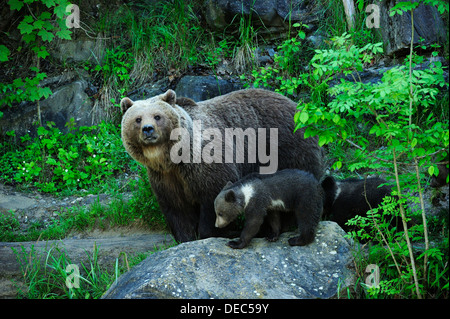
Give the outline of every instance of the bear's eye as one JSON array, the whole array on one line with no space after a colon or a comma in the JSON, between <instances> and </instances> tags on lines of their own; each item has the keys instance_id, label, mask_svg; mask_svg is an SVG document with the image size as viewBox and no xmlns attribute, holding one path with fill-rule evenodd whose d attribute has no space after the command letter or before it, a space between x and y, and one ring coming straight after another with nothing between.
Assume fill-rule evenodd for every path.
<instances>
[{"instance_id":1,"label":"bear's eye","mask_svg":"<svg viewBox=\"0 0 450 319\"><path fill-rule=\"evenodd\" d=\"M142 119L140 118L136 118L135 122L136 120L136 123L140 124L138 123L141 123Z\"/></svg>"},{"instance_id":2,"label":"bear's eye","mask_svg":"<svg viewBox=\"0 0 450 319\"><path fill-rule=\"evenodd\" d=\"M219 214L218 212L218 216L222 216L224 215L220 212Z\"/></svg>"},{"instance_id":3,"label":"bear's eye","mask_svg":"<svg viewBox=\"0 0 450 319\"><path fill-rule=\"evenodd\" d=\"M154 119L157 121L159 121L161 117L159 115L155 115L157 116L154 116Z\"/></svg>"}]
</instances>

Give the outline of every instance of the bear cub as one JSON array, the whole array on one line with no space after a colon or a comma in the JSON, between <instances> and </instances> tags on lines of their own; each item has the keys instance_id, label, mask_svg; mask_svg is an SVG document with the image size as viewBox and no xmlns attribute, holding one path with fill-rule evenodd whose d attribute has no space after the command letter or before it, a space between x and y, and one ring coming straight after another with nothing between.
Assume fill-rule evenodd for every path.
<instances>
[{"instance_id":1,"label":"bear cub","mask_svg":"<svg viewBox=\"0 0 450 319\"><path fill-rule=\"evenodd\" d=\"M321 185L312 174L298 169L285 169L269 175L254 173L248 175L234 183L229 182L217 196L214 203L216 218L215 226L219 228L225 227L242 213L245 213L245 224L238 240L228 242L228 246L235 249L241 249L247 246L251 240L258 232L266 218L272 231L266 239L270 241L276 241L281 231L280 212L294 212L297 222L300 235L289 239L289 245L294 246L300 246L310 244L314 239L316 229L320 220L323 207L323 190Z\"/></svg>"},{"instance_id":2,"label":"bear cub","mask_svg":"<svg viewBox=\"0 0 450 319\"><path fill-rule=\"evenodd\" d=\"M376 177L372 177L365 179L360 179L350 178L342 180L335 180L332 176L327 176L321 183L325 193L325 198L323 216L328 219L335 222L347 232L351 230L350 226L346 225L347 221L357 215L365 217L370 209L378 207L383 201L384 197L391 195L391 188L384 179Z\"/></svg>"}]
</instances>

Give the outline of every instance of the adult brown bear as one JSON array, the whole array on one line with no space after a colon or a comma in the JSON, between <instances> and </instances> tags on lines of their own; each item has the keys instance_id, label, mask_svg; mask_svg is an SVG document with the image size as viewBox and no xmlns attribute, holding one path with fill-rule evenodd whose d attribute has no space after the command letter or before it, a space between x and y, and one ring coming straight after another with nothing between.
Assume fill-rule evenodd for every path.
<instances>
[{"instance_id":1,"label":"adult brown bear","mask_svg":"<svg viewBox=\"0 0 450 319\"><path fill-rule=\"evenodd\" d=\"M219 229L215 228L214 199L228 181L235 181L252 172L266 172L290 168L296 168L309 171L319 180L322 175L322 151L315 138L303 139L303 129L293 133L295 125L293 119L297 104L282 95L270 91L257 89L248 89L234 92L198 103L185 98L177 98L175 92L171 90L149 99L132 102L128 97L121 100L121 107L124 114L122 120L122 138L125 149L134 159L147 167L149 180L165 218L176 240L181 242L214 236L230 236L230 228ZM198 131L199 125L204 129L203 133Z\"/></svg>"}]
</instances>

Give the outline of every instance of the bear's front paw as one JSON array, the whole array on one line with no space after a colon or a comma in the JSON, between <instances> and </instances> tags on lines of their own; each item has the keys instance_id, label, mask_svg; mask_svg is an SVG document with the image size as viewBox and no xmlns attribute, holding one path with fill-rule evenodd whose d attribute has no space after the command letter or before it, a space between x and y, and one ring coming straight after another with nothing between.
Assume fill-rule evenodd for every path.
<instances>
[{"instance_id":1,"label":"bear's front paw","mask_svg":"<svg viewBox=\"0 0 450 319\"><path fill-rule=\"evenodd\" d=\"M245 247L246 246L245 243L240 240L236 240L238 241L230 241L226 244L230 247L234 249L241 249Z\"/></svg>"}]
</instances>

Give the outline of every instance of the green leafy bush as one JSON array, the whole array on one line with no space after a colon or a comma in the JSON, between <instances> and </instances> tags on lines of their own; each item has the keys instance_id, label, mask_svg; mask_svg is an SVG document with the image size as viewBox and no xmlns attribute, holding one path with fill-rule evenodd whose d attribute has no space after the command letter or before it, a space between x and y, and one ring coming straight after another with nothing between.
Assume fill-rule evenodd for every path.
<instances>
[{"instance_id":1,"label":"green leafy bush","mask_svg":"<svg viewBox=\"0 0 450 319\"><path fill-rule=\"evenodd\" d=\"M29 68L34 77L30 76L23 78L19 77L15 79L10 83L0 83L0 106L6 105L10 106L23 101L36 101L38 105L38 121L41 121L40 117L39 100L43 98L48 98L52 93L49 87L40 87L41 81L47 77L46 73L40 71L40 60L49 56L45 43L50 43L56 37L62 39L71 39L71 32L67 27L65 22L66 8L69 2L65 0L56 1L52 0L9 0L8 3L12 11L17 11L21 13L23 17L17 27L20 32L24 44L26 49L34 53L35 59L34 65ZM6 62L11 52L6 46L0 45L0 62ZM34 3L38 6L31 8L30 5ZM23 47L19 46L17 50L22 51ZM0 118L4 115L0 111ZM23 14L25 10L28 14Z\"/></svg>"},{"instance_id":2,"label":"green leafy bush","mask_svg":"<svg viewBox=\"0 0 450 319\"><path fill-rule=\"evenodd\" d=\"M385 275L377 289L365 290L369 297L420 297L433 295L435 287L440 286L440 296L448 294L448 268L443 261L448 249L448 240L437 247L429 247L427 222L423 197L423 184L439 171L435 163L443 160L448 156L449 136L448 119L436 117L435 113L441 113L435 106L438 98L449 86L444 80L442 62L432 60L424 70L415 69L416 65L424 62L424 58L411 53L404 65L394 67L385 72L379 83L363 83L359 77L365 63L382 50L381 44L368 44L361 49L349 42L350 36L345 35L333 38L334 47L328 50L316 50L316 54L311 61L311 71L308 77L302 77L304 86L313 89L309 102L300 102L298 106L299 112L295 114L296 129L305 128L305 137L319 136L319 145L337 144L343 146L348 143L354 150L353 163L347 167L351 171L363 171L367 174L383 172L393 186L393 195L397 196L395 213L391 206L383 206L380 213L378 209L372 210L367 218L358 217L348 223L358 226L360 230L351 234L356 239L371 240L376 244L369 249L370 262L382 267ZM383 220L382 215L398 215L402 221L402 231L392 231ZM408 229L407 223L415 214L418 224ZM332 166L336 169L341 169L344 159L338 158ZM413 214L409 208L413 204L420 205L419 211ZM425 243L423 250L412 249L418 243ZM353 123L362 123L356 131ZM318 82L323 85L316 87L311 84ZM337 76L343 74L337 82ZM404 199L409 198L408 205ZM330 85L332 78L335 83Z\"/></svg>"},{"instance_id":3,"label":"green leafy bush","mask_svg":"<svg viewBox=\"0 0 450 319\"><path fill-rule=\"evenodd\" d=\"M100 64L92 66L88 60L86 63L85 69L95 74L95 75L103 80L103 86L110 86L116 90L124 97L124 93L129 89L131 82L130 75L130 71L133 66L134 59L131 53L126 51L125 49L119 46L119 47L106 50L104 61Z\"/></svg>"},{"instance_id":4,"label":"green leafy bush","mask_svg":"<svg viewBox=\"0 0 450 319\"><path fill-rule=\"evenodd\" d=\"M300 58L300 52L304 50L303 41L306 35L302 29L302 24L297 23L292 26L298 28L297 32L295 36L286 40L278 46L279 52L274 58L274 65L272 66L261 67L252 71L252 80L254 87L261 87L270 88L282 94L295 97L299 92L299 88L302 83L300 77L302 73L302 62ZM246 75L242 75L241 79L246 80Z\"/></svg>"},{"instance_id":5,"label":"green leafy bush","mask_svg":"<svg viewBox=\"0 0 450 319\"><path fill-rule=\"evenodd\" d=\"M7 182L24 184L33 186L45 192L54 192L66 189L70 190L83 189L99 186L110 176L134 165L123 148L117 127L111 124L103 122L97 126L75 128L73 119L66 125L69 131L64 135L51 121L44 127L38 127L37 137L33 139L28 135L21 137L21 143L27 145L24 149L15 150L13 141L4 144L1 149L0 164L5 173L1 178ZM13 139L14 134L9 133Z\"/></svg>"}]
</instances>

